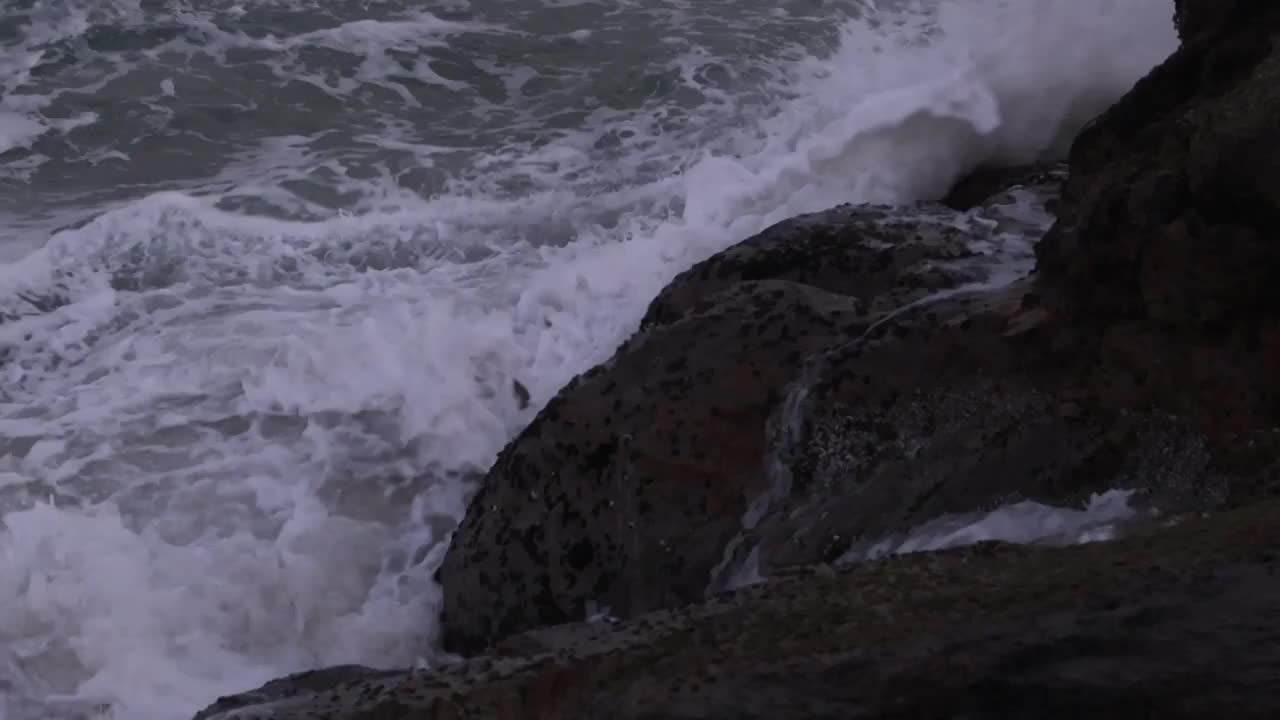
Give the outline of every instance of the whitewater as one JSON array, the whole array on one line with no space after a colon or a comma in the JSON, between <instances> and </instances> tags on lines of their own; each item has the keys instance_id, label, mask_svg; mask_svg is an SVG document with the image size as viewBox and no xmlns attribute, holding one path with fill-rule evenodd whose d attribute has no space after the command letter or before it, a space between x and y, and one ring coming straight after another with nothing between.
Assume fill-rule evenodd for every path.
<instances>
[{"instance_id":1,"label":"whitewater","mask_svg":"<svg viewBox=\"0 0 1280 720\"><path fill-rule=\"evenodd\" d=\"M647 304L676 273L783 218L845 202L910 203L939 197L957 177L983 163L1019 163L1061 156L1075 131L1175 48L1171 0L959 0L933 1L523 0L10 0L0 5L0 720L183 719L216 698L297 670L347 663L392 667L435 663L439 591L431 578L475 483L503 447L568 380L607 358L637 326ZM1090 510L1030 507L940 521L913 538L887 538L872 554L938 548L976 539L1101 538L1126 514L1123 494L1096 499Z\"/></svg>"}]
</instances>

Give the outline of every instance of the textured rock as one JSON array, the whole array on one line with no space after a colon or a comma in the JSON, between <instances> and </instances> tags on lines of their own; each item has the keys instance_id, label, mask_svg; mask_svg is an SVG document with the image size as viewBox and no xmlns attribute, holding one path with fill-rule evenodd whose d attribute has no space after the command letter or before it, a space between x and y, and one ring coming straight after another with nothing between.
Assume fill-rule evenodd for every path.
<instances>
[{"instance_id":1,"label":"textured rock","mask_svg":"<svg viewBox=\"0 0 1280 720\"><path fill-rule=\"evenodd\" d=\"M939 202L946 206L959 211L966 211L981 206L993 197L1009 188L1019 185L1046 183L1054 173L1061 172L1061 167L1054 164L1034 164L1018 166L986 166L980 167L959 179Z\"/></svg>"},{"instance_id":2,"label":"textured rock","mask_svg":"<svg viewBox=\"0 0 1280 720\"><path fill-rule=\"evenodd\" d=\"M1019 547L995 544L791 574L703 605L658 612L620 624L598 623L553 628L524 644L527 654L479 657L434 671L380 673L348 667L286 678L253 693L221 700L197 720L360 720L447 719L790 720L857 719L985 720L1262 718L1280 717L1280 626L1273 611L1280 597L1280 510L1273 502L1112 542L1065 548Z\"/></svg>"},{"instance_id":3,"label":"textured rock","mask_svg":"<svg viewBox=\"0 0 1280 720\"><path fill-rule=\"evenodd\" d=\"M754 550L759 571L768 574L773 566L828 561L893 534L903 533L941 515L985 510L1023 500L1082 506L1091 494L1114 488L1139 490L1138 502L1172 513L1207 511L1260 498L1280 470L1280 435L1267 428L1237 438L1252 449L1254 462L1228 465L1210 447L1209 438L1185 418L1147 406L1111 411L1072 352L1054 348L1052 325L1024 306L1031 278L997 292L981 292L916 307L886 320L865 336L827 353L809 369L807 382L792 389L798 400L773 421L787 430L776 437L781 476L758 525L744 534L734 551L739 564Z\"/></svg>"},{"instance_id":4,"label":"textured rock","mask_svg":"<svg viewBox=\"0 0 1280 720\"><path fill-rule=\"evenodd\" d=\"M1274 240L1280 221L1280 50L1280 4L1265 0L1186 0L1177 4L1182 47L1079 135L1070 152L1071 177L1065 186L1058 222L1038 247L1038 271L1046 307L1064 320L1064 338L1081 354L1096 357L1095 383L1112 386L1115 405L1133 406L1154 402L1191 417L1222 446L1239 448L1238 433L1280 421L1280 307L1280 244Z\"/></svg>"},{"instance_id":5,"label":"textured rock","mask_svg":"<svg viewBox=\"0 0 1280 720\"><path fill-rule=\"evenodd\" d=\"M1185 41L1194 40L1196 36L1219 32L1224 29L1239 28L1247 25L1273 9L1273 4L1267 0L1175 0L1175 21L1180 37Z\"/></svg>"},{"instance_id":6,"label":"textured rock","mask_svg":"<svg viewBox=\"0 0 1280 720\"><path fill-rule=\"evenodd\" d=\"M1275 107L1280 107L1280 55L1272 50L1280 23L1280 6L1264 1L1242 2L1233 5L1268 10L1224 35L1198 33L1085 130L1073 144L1070 159L1072 174L1065 188L1059 221L1038 249L1042 281L1057 292L1050 297L1077 316L1104 321L1141 317L1189 331L1243 324L1262 311L1273 315L1279 301L1266 280L1280 252L1258 235L1280 219L1280 130L1274 120Z\"/></svg>"},{"instance_id":7,"label":"textured rock","mask_svg":"<svg viewBox=\"0 0 1280 720\"><path fill-rule=\"evenodd\" d=\"M970 512L1025 498L1067 505L1117 485L1128 459L1108 441L1105 423L1080 404L1082 390L1074 381L1069 360L1046 350L1021 304L1031 282L1022 280L999 292L949 298L896 314L865 335L816 359L804 380L791 389L796 400L773 418L779 470L773 494L758 511L764 518L737 543L735 564L742 564L752 550L758 571L768 575L775 565L831 561L854 548L945 514Z\"/></svg>"},{"instance_id":8,"label":"textured rock","mask_svg":"<svg viewBox=\"0 0 1280 720\"><path fill-rule=\"evenodd\" d=\"M438 576L444 589L444 643L451 650L471 653L515 632L581 618L601 609L623 617L701 599L749 502L765 490L766 421L810 356L860 334L886 313L937 291L985 278L993 254L975 249L975 242L994 238L993 222L969 221L943 209L923 209L909 216L884 208L846 207L782 223L681 275L653 303L639 331L606 365L591 371L562 391L500 456L473 500Z\"/></svg>"}]
</instances>

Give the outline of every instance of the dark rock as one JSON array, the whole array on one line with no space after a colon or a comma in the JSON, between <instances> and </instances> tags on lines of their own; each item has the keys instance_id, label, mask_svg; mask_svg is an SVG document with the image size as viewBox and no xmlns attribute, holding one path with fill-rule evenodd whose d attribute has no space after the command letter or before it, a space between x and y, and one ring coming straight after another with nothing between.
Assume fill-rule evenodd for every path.
<instances>
[{"instance_id":1,"label":"dark rock","mask_svg":"<svg viewBox=\"0 0 1280 720\"><path fill-rule=\"evenodd\" d=\"M886 320L875 331L835 349L815 362L804 380L791 389L797 400L774 417L778 476L757 528L746 528L732 564L744 563L748 551L756 551L754 562L767 575L778 565L832 560L856 546L908 529L944 514L969 512L1029 498L1060 504L1082 504L1090 494L1114 487L1124 462L1106 438L1106 425L1086 408L1071 404L1082 397L1065 360L1045 350L1034 329L1010 332L1025 315L1020 305L1029 283L1023 281L1001 292L947 299L907 310Z\"/></svg>"},{"instance_id":2,"label":"dark rock","mask_svg":"<svg viewBox=\"0 0 1280 720\"><path fill-rule=\"evenodd\" d=\"M1062 172L1063 168L1056 164L1041 164L1017 166L986 166L980 167L960 178L940 201L941 204L958 211L967 211L982 205L999 193L1013 186L1042 183L1056 173Z\"/></svg>"},{"instance_id":3,"label":"dark rock","mask_svg":"<svg viewBox=\"0 0 1280 720\"><path fill-rule=\"evenodd\" d=\"M1260 17L1274 9L1274 4L1266 0L1175 0L1175 23L1181 39L1185 42L1229 28L1239 28L1254 22Z\"/></svg>"},{"instance_id":4,"label":"dark rock","mask_svg":"<svg viewBox=\"0 0 1280 720\"><path fill-rule=\"evenodd\" d=\"M1092 494L1120 487L1139 491L1138 502L1171 513L1208 511L1265 497L1280 471L1280 457L1231 467L1223 464L1223 454L1210 451L1208 438L1184 419L1145 405L1110 412L1071 354L1054 350L1050 324L1035 326L1023 304L1030 279L996 292L977 293L911 309L887 319L876 330L830 352L810 369L806 382L792 389L801 399L773 420L787 429L776 435L779 473L773 493L756 512L764 518L735 543L733 564L742 565L753 551L752 566L766 575L779 565L828 561L946 514L969 513L1023 500L1082 507ZM1237 439L1241 445L1280 451L1278 434L1265 429Z\"/></svg>"},{"instance_id":5,"label":"dark rock","mask_svg":"<svg viewBox=\"0 0 1280 720\"><path fill-rule=\"evenodd\" d=\"M374 681L380 678L399 677L400 673L393 671L380 671L356 665L343 665L298 673L271 681L259 689L233 696L221 698L195 716L197 720L209 717L224 717L230 715L241 717L251 716L270 717L270 714L260 715L264 707L280 701L287 701L301 693L313 693L324 692L335 686L356 682Z\"/></svg>"},{"instance_id":6,"label":"dark rock","mask_svg":"<svg viewBox=\"0 0 1280 720\"><path fill-rule=\"evenodd\" d=\"M526 386L518 380L513 379L512 386L513 395L517 402L517 407L521 410L527 409L530 403L530 393Z\"/></svg>"},{"instance_id":7,"label":"dark rock","mask_svg":"<svg viewBox=\"0 0 1280 720\"><path fill-rule=\"evenodd\" d=\"M743 282L777 280L799 283L831 293L855 297L868 304L878 300L883 309L918 296L917 290L938 290L955 285L955 268L935 268L932 263L979 257L980 253L969 247L974 233L949 224L955 216L936 209L915 213L894 208L844 206L827 211L789 219L722 252L677 276L651 303L640 325L642 331L678 320L704 304L718 302L717 293Z\"/></svg>"},{"instance_id":8,"label":"dark rock","mask_svg":"<svg viewBox=\"0 0 1280 720\"><path fill-rule=\"evenodd\" d=\"M650 334L635 338L607 372L591 373L552 401L526 431L505 449L475 497L439 573L445 593L446 645L455 650L476 650L515 631L585 617L599 606L624 615L697 599L705 588L710 559L734 531L742 508L743 485L758 484L762 439L757 431L777 390L800 361L842 328L865 322L865 311L856 301L784 281L761 281L725 291L723 301Z\"/></svg>"},{"instance_id":9,"label":"dark rock","mask_svg":"<svg viewBox=\"0 0 1280 720\"><path fill-rule=\"evenodd\" d=\"M322 688L286 678L269 692L223 700L198 720L297 720L506 719L781 720L918 718L922 720L1131 720L1136 717L1192 719L1224 717L1262 720L1280 716L1280 626L1273 615L1280 589L1280 507L1272 502L1111 542L1061 548L982 544L958 550L899 557L831 571L798 572L702 605L650 614L622 624L594 623L553 628L541 634L562 639L530 643L530 654L480 657L433 671L384 673L340 668Z\"/></svg>"},{"instance_id":10,"label":"dark rock","mask_svg":"<svg viewBox=\"0 0 1280 720\"><path fill-rule=\"evenodd\" d=\"M885 313L934 293L982 278L993 259L970 248L977 239L988 240L990 225L975 223L966 231L949 211L923 209L912 217L888 209L844 207L780 224L683 274L653 302L640 330L606 365L591 371L562 391L500 456L473 501L438 575L444 589L443 642L453 652L474 652L518 631L582 618L602 609L623 618L700 599L750 500L766 490L764 423L810 356L860 334Z\"/></svg>"},{"instance_id":11,"label":"dark rock","mask_svg":"<svg viewBox=\"0 0 1280 720\"><path fill-rule=\"evenodd\" d=\"M1280 4L1265 0L1185 0L1177 4L1182 47L1079 135L1070 152L1071 176L1065 186L1058 221L1037 249L1039 281L1046 309L1067 321L1079 354L1095 357L1095 383L1115 387L1118 404L1156 403L1193 418L1221 446L1236 446L1238 432L1280 423L1280 375L1274 371L1280 339L1280 247L1273 238L1280 219L1280 89Z\"/></svg>"}]
</instances>

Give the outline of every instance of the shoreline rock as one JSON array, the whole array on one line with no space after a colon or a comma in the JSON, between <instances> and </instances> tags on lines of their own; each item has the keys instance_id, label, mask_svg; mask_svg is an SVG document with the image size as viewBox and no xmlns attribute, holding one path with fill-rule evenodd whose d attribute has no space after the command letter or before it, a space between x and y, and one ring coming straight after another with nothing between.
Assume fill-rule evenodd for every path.
<instances>
[{"instance_id":1,"label":"shoreline rock","mask_svg":"<svg viewBox=\"0 0 1280 720\"><path fill-rule=\"evenodd\" d=\"M725 583L715 577L754 503L772 491L767 456L773 451L766 427L813 359L881 328L902 326L893 316L932 299L1007 283L1030 268L1031 241L1049 222L1040 207L1061 179L1059 175L969 215L930 205L907 208L847 206L784 221L682 273L652 302L636 334L604 365L590 371L559 393L526 431L504 449L479 489L438 574L444 591L443 642L450 652L475 653L519 631L577 620L602 611L623 618L699 600Z\"/></svg>"},{"instance_id":2,"label":"shoreline rock","mask_svg":"<svg viewBox=\"0 0 1280 720\"><path fill-rule=\"evenodd\" d=\"M1183 718L1270 718L1280 713L1280 624L1273 620L1280 593L1280 506L1273 501L1117 541L1061 548L985 544L794 574L702 604L653 613L623 624L598 622L552 628L509 643L521 653L478 657L431 671L373 671L348 667L284 678L246 695L219 700L196 720L357 720L491 718L495 720L610 717L620 720L797 720L901 717L980 720Z\"/></svg>"},{"instance_id":3,"label":"shoreline rock","mask_svg":"<svg viewBox=\"0 0 1280 720\"><path fill-rule=\"evenodd\" d=\"M1045 307L1062 318L1077 352L1097 357L1091 382L1104 387L1113 405L1130 407L1154 402L1190 418L1225 451L1241 445L1239 435L1280 423L1280 374L1273 371L1280 356L1280 249L1271 238L1280 224L1280 126L1273 121L1280 104L1280 53L1276 50L1280 5L1263 0L1179 1L1180 49L1080 133L1070 152L1071 178L1065 183L1059 220L1037 247L1039 285Z\"/></svg>"}]
</instances>

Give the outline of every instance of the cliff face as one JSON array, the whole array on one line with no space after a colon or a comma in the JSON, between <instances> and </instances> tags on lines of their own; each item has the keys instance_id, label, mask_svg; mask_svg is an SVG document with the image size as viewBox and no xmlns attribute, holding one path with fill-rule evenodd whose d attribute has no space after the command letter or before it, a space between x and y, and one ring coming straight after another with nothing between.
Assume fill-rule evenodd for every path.
<instances>
[{"instance_id":1,"label":"cliff face","mask_svg":"<svg viewBox=\"0 0 1280 720\"><path fill-rule=\"evenodd\" d=\"M1038 247L1038 275L1047 308L1060 315L1083 341L1081 347L1112 366L1116 400L1129 405L1151 401L1194 417L1217 439L1230 444L1233 435L1276 422L1280 406L1280 284L1275 283L1280 269L1280 125L1275 119L1280 103L1280 54L1275 51L1280 5L1262 0L1187 0L1177 5L1182 48L1087 128L1074 143L1058 222Z\"/></svg>"},{"instance_id":2,"label":"cliff face","mask_svg":"<svg viewBox=\"0 0 1280 720\"><path fill-rule=\"evenodd\" d=\"M342 668L286 679L213 706L201 718L805 718L1280 718L1276 561L1280 553L1280 175L1280 5L1266 0L1185 0L1176 4L1182 47L1079 135L1068 168L1027 175L965 214L939 205L900 209L844 207L783 223L683 273L654 301L639 331L609 362L571 383L501 455L478 493L442 567L445 643L473 659L427 674ZM831 568L878 539L940 516L1027 498L1066 503L1117 486L1139 490L1139 503L1173 515L1210 516L1142 527L1120 541L1059 549L992 545ZM714 592L755 570L772 579L728 597ZM603 610L622 619L583 623L583 617Z\"/></svg>"}]
</instances>

